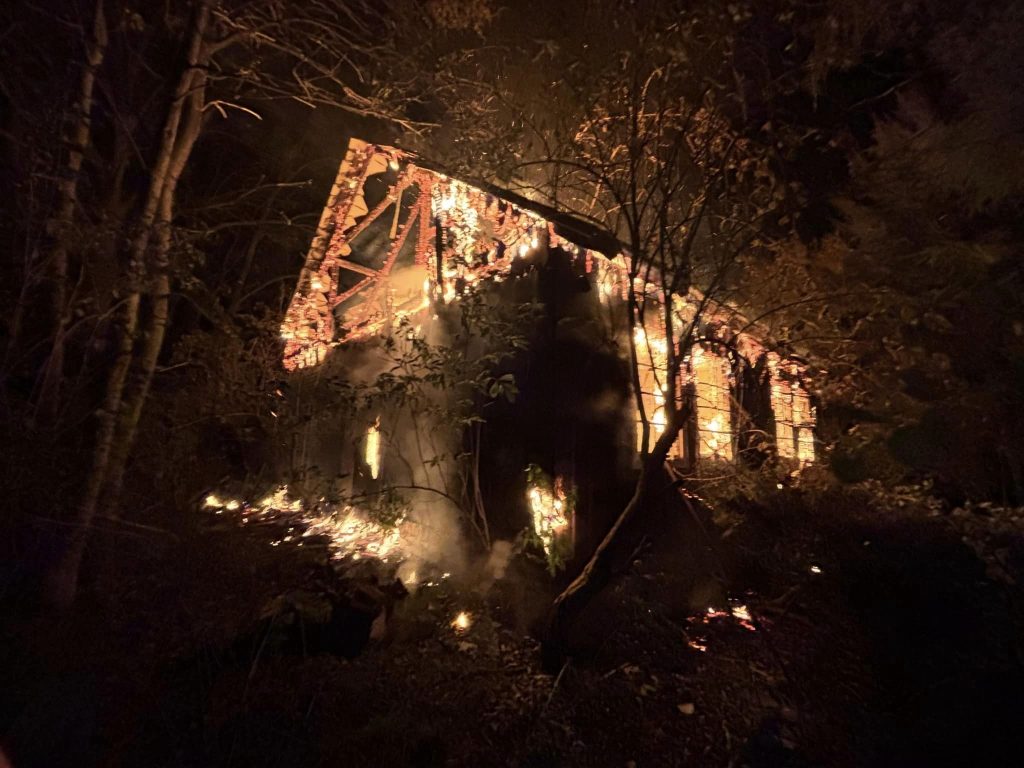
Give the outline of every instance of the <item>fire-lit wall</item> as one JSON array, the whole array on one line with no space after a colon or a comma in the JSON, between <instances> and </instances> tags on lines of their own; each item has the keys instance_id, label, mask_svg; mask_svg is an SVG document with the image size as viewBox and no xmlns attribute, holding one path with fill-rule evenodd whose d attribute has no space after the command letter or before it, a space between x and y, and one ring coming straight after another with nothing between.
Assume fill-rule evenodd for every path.
<instances>
[{"instance_id":1,"label":"fire-lit wall","mask_svg":"<svg viewBox=\"0 0 1024 768\"><path fill-rule=\"evenodd\" d=\"M696 345L693 350L691 365L695 391L698 454L700 458L713 458L730 461L733 457L733 439L731 413L732 409L732 399L730 383L730 366L727 360Z\"/></svg>"},{"instance_id":2,"label":"fire-lit wall","mask_svg":"<svg viewBox=\"0 0 1024 768\"><path fill-rule=\"evenodd\" d=\"M783 458L795 460L802 464L813 462L815 458L814 431L816 415L807 392L798 382L799 371L796 366L789 366L789 371L785 371L777 364L772 367L772 405L776 422L776 447L778 455Z\"/></svg>"}]
</instances>

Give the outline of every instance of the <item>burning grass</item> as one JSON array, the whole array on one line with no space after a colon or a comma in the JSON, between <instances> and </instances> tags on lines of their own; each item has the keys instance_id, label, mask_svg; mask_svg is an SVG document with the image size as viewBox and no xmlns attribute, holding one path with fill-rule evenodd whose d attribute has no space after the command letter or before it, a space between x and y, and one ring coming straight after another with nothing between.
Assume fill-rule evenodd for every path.
<instances>
[{"instance_id":1,"label":"burning grass","mask_svg":"<svg viewBox=\"0 0 1024 768\"><path fill-rule=\"evenodd\" d=\"M364 558L397 563L405 559L405 549L409 528L403 515L390 525L372 519L368 513L353 506L332 504L323 500L308 506L301 500L290 495L287 486L281 486L257 503L244 500L224 497L215 493L206 496L202 506L217 515L228 513L238 515L241 524L267 524L286 531L283 535L270 541L271 547L298 540L297 545L302 546L305 540L315 536L326 541L333 561L359 560Z\"/></svg>"}]
</instances>

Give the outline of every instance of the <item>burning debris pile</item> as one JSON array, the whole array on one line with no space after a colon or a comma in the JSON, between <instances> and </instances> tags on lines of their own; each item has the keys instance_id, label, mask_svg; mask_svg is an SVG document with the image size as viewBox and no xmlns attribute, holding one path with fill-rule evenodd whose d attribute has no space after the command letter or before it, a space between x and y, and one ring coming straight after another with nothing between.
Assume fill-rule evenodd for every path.
<instances>
[{"instance_id":1,"label":"burning debris pile","mask_svg":"<svg viewBox=\"0 0 1024 768\"><path fill-rule=\"evenodd\" d=\"M390 525L375 521L364 511L348 505L335 505L322 500L308 507L299 499L289 495L287 486L281 486L257 503L211 494L204 499L203 507L218 515L229 513L238 515L242 524L268 524L285 531L284 535L270 541L272 547L298 539L297 546L303 546L305 538L318 537L326 541L333 561L375 559L385 563L398 563L405 559L403 544L407 540L409 527L403 516Z\"/></svg>"}]
</instances>

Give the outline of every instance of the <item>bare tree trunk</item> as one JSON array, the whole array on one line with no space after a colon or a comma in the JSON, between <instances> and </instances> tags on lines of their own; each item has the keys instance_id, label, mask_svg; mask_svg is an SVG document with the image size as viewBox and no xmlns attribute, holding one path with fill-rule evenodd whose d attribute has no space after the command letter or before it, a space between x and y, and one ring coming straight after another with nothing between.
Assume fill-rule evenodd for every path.
<instances>
[{"instance_id":1,"label":"bare tree trunk","mask_svg":"<svg viewBox=\"0 0 1024 768\"><path fill-rule=\"evenodd\" d=\"M135 335L138 324L142 285L145 275L145 260L178 138L183 108L187 99L202 48L209 12L208 4L204 2L198 6L193 22L186 66L180 76L170 104L150 185L129 253L129 293L122 303L118 321L120 336L117 356L109 372L103 405L98 415L98 425L92 465L60 559L45 575L43 587L45 600L56 607L65 607L73 601L77 591L79 571L89 532L94 520L101 492L106 486L126 381L133 357Z\"/></svg>"},{"instance_id":2,"label":"bare tree trunk","mask_svg":"<svg viewBox=\"0 0 1024 768\"><path fill-rule=\"evenodd\" d=\"M73 601L77 591L79 569L107 469L112 446L117 413L120 407L124 383L131 360L137 323L140 295L134 290L124 301L121 311L120 334L117 357L108 376L106 391L102 407L97 415L98 424L92 467L86 481L83 495L77 508L60 559L45 575L43 587L45 600L56 607L66 607Z\"/></svg>"},{"instance_id":3,"label":"bare tree trunk","mask_svg":"<svg viewBox=\"0 0 1024 768\"><path fill-rule=\"evenodd\" d=\"M549 612L543 642L543 665L549 671L561 668L568 649L568 634L572 621L604 587L610 578L614 546L618 537L637 511L645 507L660 471L677 436L679 429L678 425L684 422L686 418L679 418L668 425L642 463L640 472L632 497L594 552L582 571L555 600Z\"/></svg>"},{"instance_id":4,"label":"bare tree trunk","mask_svg":"<svg viewBox=\"0 0 1024 768\"><path fill-rule=\"evenodd\" d=\"M67 138L69 152L63 178L58 185L59 204L51 225L54 241L49 260L49 269L52 286L51 304L52 320L52 337L51 352L44 371L37 402L37 418L50 425L55 421L64 369L64 339L68 320L67 293L69 248L78 200L78 186L84 154L91 140L91 116L96 75L104 59L108 38L103 5L105 0L97 0L91 38L86 45L86 60L81 79L78 100L75 106L75 120Z\"/></svg>"},{"instance_id":5,"label":"bare tree trunk","mask_svg":"<svg viewBox=\"0 0 1024 768\"><path fill-rule=\"evenodd\" d=\"M261 211L258 224L254 230L244 253L243 264L236 277L236 284L228 304L227 314L232 317L236 315L245 295L245 291L255 258L256 253L264 237L265 230L261 224L267 221L274 203L280 191L280 187L275 187L274 191L267 197Z\"/></svg>"},{"instance_id":6,"label":"bare tree trunk","mask_svg":"<svg viewBox=\"0 0 1024 768\"><path fill-rule=\"evenodd\" d=\"M637 347L635 335L637 327L637 312L638 304L635 292L633 275L631 273L629 281L627 309L628 307L628 339L630 358L630 371L634 400L640 419L642 434L640 452L642 457L647 455L650 445L650 419L646 411L643 397L639 371ZM641 326L644 320L640 317Z\"/></svg>"},{"instance_id":7,"label":"bare tree trunk","mask_svg":"<svg viewBox=\"0 0 1024 768\"><path fill-rule=\"evenodd\" d=\"M38 259L37 250L27 248L23 258L23 269L18 297L9 319L7 344L0 369L0 381L10 373L19 347L24 317L31 303L31 296L35 278L33 274L34 266Z\"/></svg>"},{"instance_id":8,"label":"bare tree trunk","mask_svg":"<svg viewBox=\"0 0 1024 768\"><path fill-rule=\"evenodd\" d=\"M156 222L156 238L152 256L153 285L150 297L149 321L145 330L142 350L137 362L134 380L126 393L119 417L113 449L110 456L103 508L105 515L115 515L123 484L124 472L133 446L138 425L150 388L165 336L168 318L171 283L169 266L172 235L172 224L177 185L201 130L207 78L204 70L195 69L189 93L186 115L168 172Z\"/></svg>"}]
</instances>

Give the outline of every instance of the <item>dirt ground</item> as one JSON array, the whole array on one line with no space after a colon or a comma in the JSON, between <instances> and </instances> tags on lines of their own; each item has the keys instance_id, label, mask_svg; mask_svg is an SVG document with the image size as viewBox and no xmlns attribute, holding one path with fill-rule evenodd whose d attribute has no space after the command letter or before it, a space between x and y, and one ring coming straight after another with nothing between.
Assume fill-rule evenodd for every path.
<instances>
[{"instance_id":1,"label":"dirt ground","mask_svg":"<svg viewBox=\"0 0 1024 768\"><path fill-rule=\"evenodd\" d=\"M746 509L743 523L726 539L709 538L692 524L644 542L577 627L576 653L556 677L541 673L539 647L528 631L542 600L524 606L529 567L512 565L507 581L485 594L452 578L421 589L398 603L384 635L350 658L302 634L305 651L270 641L260 614L276 596L334 591L333 576L314 550L269 546L261 531L180 525L173 535L140 530L108 537L92 552L98 571L77 608L59 620L7 611L0 643L0 734L14 768L78 766L1017 766L1024 707L1020 594L986 580L983 566L942 519L908 512L895 518L853 508ZM460 610L472 617L464 632L450 624Z\"/></svg>"}]
</instances>

